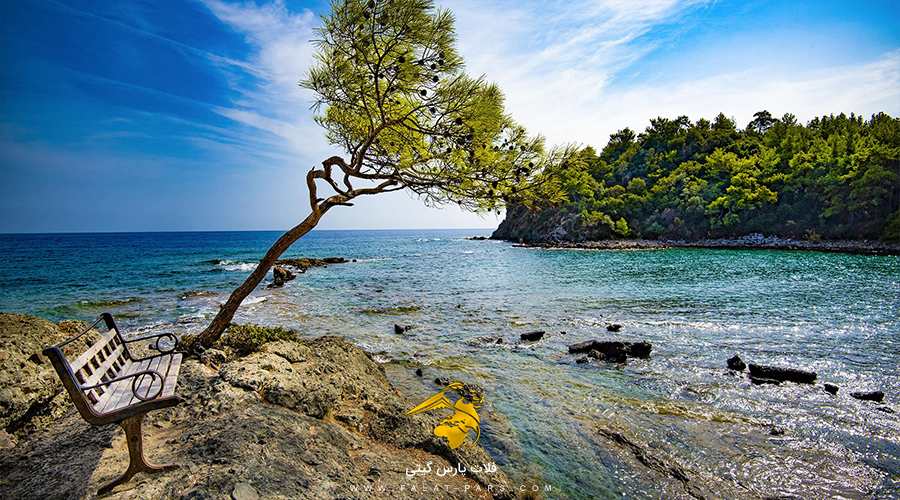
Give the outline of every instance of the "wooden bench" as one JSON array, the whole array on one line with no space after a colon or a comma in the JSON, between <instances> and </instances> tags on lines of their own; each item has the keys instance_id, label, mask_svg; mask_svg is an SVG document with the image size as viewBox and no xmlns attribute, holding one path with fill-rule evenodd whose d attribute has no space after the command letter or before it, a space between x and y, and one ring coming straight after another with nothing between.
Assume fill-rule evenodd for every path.
<instances>
[{"instance_id":1,"label":"wooden bench","mask_svg":"<svg viewBox=\"0 0 900 500\"><path fill-rule=\"evenodd\" d=\"M141 422L148 411L174 406L182 402L181 398L174 394L178 373L184 353L174 351L177 340L173 334L167 333L130 340L123 339L110 313L103 313L99 319L79 334L57 345L45 348L42 352L52 363L79 412L86 421L94 425L118 424L124 429L130 458L129 467L123 475L98 490L99 495L107 493L139 472L153 473L178 468L175 464L156 465L148 462L143 455ZM73 361L69 362L62 348L87 334L103 320L108 330ZM158 354L136 358L129 349L128 344L155 338ZM165 349L159 344L163 338L170 338L173 344Z\"/></svg>"}]
</instances>

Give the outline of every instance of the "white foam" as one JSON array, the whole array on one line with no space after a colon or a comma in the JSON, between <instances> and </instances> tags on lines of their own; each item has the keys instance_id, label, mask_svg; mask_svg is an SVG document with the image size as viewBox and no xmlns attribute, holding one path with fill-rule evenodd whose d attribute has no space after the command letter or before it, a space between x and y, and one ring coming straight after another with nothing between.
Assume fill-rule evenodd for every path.
<instances>
[{"instance_id":1,"label":"white foam","mask_svg":"<svg viewBox=\"0 0 900 500\"><path fill-rule=\"evenodd\" d=\"M222 267L228 271L252 271L258 264L254 262L241 262L235 261L225 260L219 262L218 266Z\"/></svg>"}]
</instances>

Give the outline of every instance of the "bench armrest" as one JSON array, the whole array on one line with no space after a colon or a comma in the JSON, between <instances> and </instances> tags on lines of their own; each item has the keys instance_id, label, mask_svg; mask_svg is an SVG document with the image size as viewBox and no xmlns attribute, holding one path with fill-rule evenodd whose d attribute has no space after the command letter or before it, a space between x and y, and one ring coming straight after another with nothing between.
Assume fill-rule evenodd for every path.
<instances>
[{"instance_id":1,"label":"bench armrest","mask_svg":"<svg viewBox=\"0 0 900 500\"><path fill-rule=\"evenodd\" d=\"M132 386L132 394L140 400L145 401L151 400L157 398L163 391L165 384L165 379L158 371L152 370L145 370L114 378L91 386L82 386L78 384L79 388L84 391L108 385L128 379L133 377ZM143 375L149 375L152 377L158 377L160 382L159 390L153 395L140 396L135 383L142 379ZM150 387L154 381L151 380Z\"/></svg>"},{"instance_id":2,"label":"bench armrest","mask_svg":"<svg viewBox=\"0 0 900 500\"><path fill-rule=\"evenodd\" d=\"M162 354L166 354L173 353L177 347L178 339L174 334L170 333L162 333L160 334L151 335L135 339L125 340L124 338L123 340L126 344L131 343L152 339L156 339L155 345L157 350ZM168 349L164 350L161 348L159 343L161 339L166 337L170 337L173 341L172 347ZM141 358L142 360L147 358Z\"/></svg>"}]
</instances>

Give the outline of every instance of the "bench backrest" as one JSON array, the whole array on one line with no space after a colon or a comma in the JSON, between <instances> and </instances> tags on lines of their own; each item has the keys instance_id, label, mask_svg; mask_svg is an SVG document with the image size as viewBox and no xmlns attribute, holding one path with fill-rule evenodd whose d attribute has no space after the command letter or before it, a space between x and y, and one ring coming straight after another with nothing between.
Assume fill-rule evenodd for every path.
<instances>
[{"instance_id":1,"label":"bench backrest","mask_svg":"<svg viewBox=\"0 0 900 500\"><path fill-rule=\"evenodd\" d=\"M50 359L62 382L82 416L91 423L100 416L94 411L93 407L107 389L103 386L83 391L80 386L92 386L112 379L119 375L122 369L133 359L110 313L103 313L99 319L79 334L61 343L43 350L43 354ZM72 362L68 361L62 349L66 345L82 337L101 322L105 322L108 331L92 344Z\"/></svg>"}]
</instances>

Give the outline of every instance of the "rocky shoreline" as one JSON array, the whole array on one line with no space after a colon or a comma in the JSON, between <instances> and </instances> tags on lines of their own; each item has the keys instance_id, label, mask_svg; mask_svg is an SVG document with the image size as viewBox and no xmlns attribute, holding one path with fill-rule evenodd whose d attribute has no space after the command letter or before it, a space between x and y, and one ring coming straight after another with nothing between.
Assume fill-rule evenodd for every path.
<instances>
[{"instance_id":1,"label":"rocky shoreline","mask_svg":"<svg viewBox=\"0 0 900 500\"><path fill-rule=\"evenodd\" d=\"M771 250L793 250L842 253L869 255L900 255L900 243L893 243L866 240L860 241L852 240L818 241L799 240L776 237L764 237L758 234L735 238L708 239L695 241L679 240L610 240L573 242L560 240L533 242L518 241L517 246L551 249L616 250L649 250L673 248L735 249L744 250L752 249Z\"/></svg>"},{"instance_id":2,"label":"rocky shoreline","mask_svg":"<svg viewBox=\"0 0 900 500\"><path fill-rule=\"evenodd\" d=\"M186 400L180 406L148 413L144 425L145 449L150 461L182 463L181 469L150 476L141 473L102 498L121 500L150 498L176 500L385 498L514 499L518 494L502 471L482 466L494 462L481 446L452 449L432 432L441 419L440 412L405 415L418 401L408 401L390 384L382 368L363 351L344 338L331 336L314 339L280 340L262 345L258 351L242 357L225 344L206 351L201 359L189 358L183 362L176 392ZM61 341L85 326L82 322L54 323L28 315L0 313L0 498L95 499L97 488L120 474L128 461L123 432L116 426L93 427L80 418L51 366L33 355L44 346ZM411 478L408 471L422 471L427 470L470 469L464 474L440 477L434 474Z\"/></svg>"}]
</instances>

